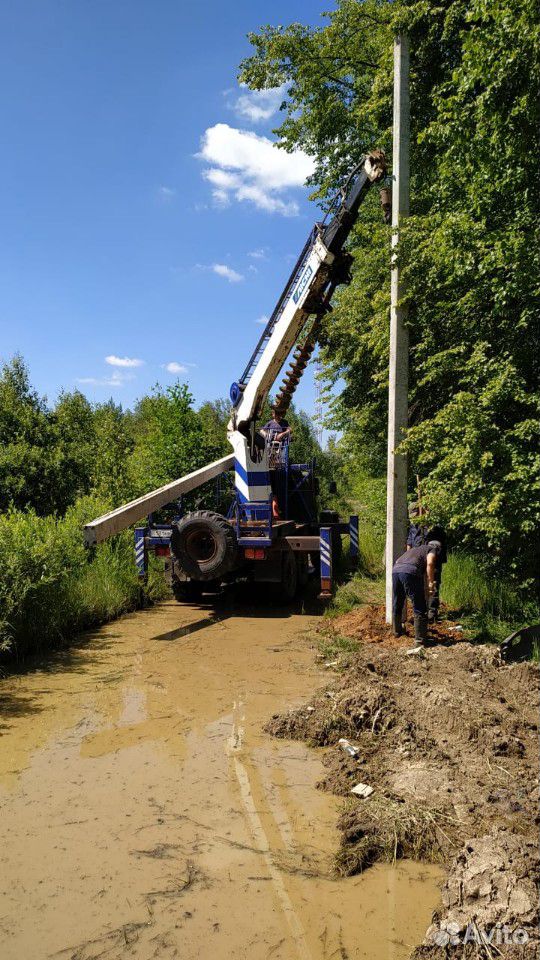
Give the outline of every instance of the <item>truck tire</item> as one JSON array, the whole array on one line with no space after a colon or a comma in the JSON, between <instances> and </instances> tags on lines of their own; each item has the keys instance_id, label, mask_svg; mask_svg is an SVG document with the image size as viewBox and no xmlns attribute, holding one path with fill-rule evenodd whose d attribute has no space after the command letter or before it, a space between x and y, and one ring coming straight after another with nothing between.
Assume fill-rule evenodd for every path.
<instances>
[{"instance_id":1,"label":"truck tire","mask_svg":"<svg viewBox=\"0 0 540 960\"><path fill-rule=\"evenodd\" d=\"M292 602L296 595L298 587L298 571L295 554L291 551L284 553L282 561L282 578L280 583L270 583L270 596L273 604L280 606Z\"/></svg>"},{"instance_id":2,"label":"truck tire","mask_svg":"<svg viewBox=\"0 0 540 960\"><path fill-rule=\"evenodd\" d=\"M298 571L295 554L291 551L284 554L283 561L283 578L282 589L284 600L288 602L292 601L296 596L298 588Z\"/></svg>"},{"instance_id":3,"label":"truck tire","mask_svg":"<svg viewBox=\"0 0 540 960\"><path fill-rule=\"evenodd\" d=\"M185 516L173 526L171 540L172 550L181 568L187 576L196 581L207 581L221 578L231 571L236 564L238 551L235 530L222 515L211 511L196 511Z\"/></svg>"},{"instance_id":4,"label":"truck tire","mask_svg":"<svg viewBox=\"0 0 540 960\"><path fill-rule=\"evenodd\" d=\"M307 554L300 554L296 555L298 587L300 592L307 584L309 580L309 559Z\"/></svg>"}]
</instances>

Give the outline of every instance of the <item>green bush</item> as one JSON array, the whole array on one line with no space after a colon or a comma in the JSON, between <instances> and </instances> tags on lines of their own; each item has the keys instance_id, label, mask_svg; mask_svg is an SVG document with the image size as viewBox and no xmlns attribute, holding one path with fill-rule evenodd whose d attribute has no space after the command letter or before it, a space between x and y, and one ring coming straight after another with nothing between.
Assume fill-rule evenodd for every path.
<instances>
[{"instance_id":1,"label":"green bush","mask_svg":"<svg viewBox=\"0 0 540 960\"><path fill-rule=\"evenodd\" d=\"M141 603L141 590L134 566L132 536L130 530L91 551L85 551L82 539L82 528L85 522L109 509L110 504L96 497L87 496L81 499L68 510L63 518L40 517L33 511L12 510L0 516L0 554L2 558L0 573L0 651L21 655L37 651L43 647L66 644L76 632L115 617ZM156 597L163 594L165 583L154 575L145 591L147 596Z\"/></svg>"}]
</instances>

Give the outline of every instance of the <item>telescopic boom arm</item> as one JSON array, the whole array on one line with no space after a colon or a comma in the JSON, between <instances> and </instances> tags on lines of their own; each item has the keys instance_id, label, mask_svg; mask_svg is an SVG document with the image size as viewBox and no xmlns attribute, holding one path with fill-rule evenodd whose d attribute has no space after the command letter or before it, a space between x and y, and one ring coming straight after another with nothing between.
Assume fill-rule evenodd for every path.
<instances>
[{"instance_id":1,"label":"telescopic boom arm","mask_svg":"<svg viewBox=\"0 0 540 960\"><path fill-rule=\"evenodd\" d=\"M263 403L309 316L324 308L325 295L330 287L347 280L350 258L342 256L343 247L356 220L359 208L373 183L382 179L386 173L386 163L383 151L374 151L365 158L363 164L351 176L345 187L336 213L326 226L317 225L312 230L279 300L239 381L231 385L231 399L235 408L235 420L238 425L255 417L260 413Z\"/></svg>"},{"instance_id":2,"label":"telescopic boom arm","mask_svg":"<svg viewBox=\"0 0 540 960\"><path fill-rule=\"evenodd\" d=\"M311 232L286 286L239 381L232 384L230 392L233 410L227 433L235 454L235 478L237 493L242 500L249 502L267 502L271 494L267 451L256 429L256 422L262 411L264 402L282 367L311 316L320 317L329 309L332 295L337 284L350 281L351 256L342 250L356 219L359 208L371 186L386 175L385 154L377 150L368 155L359 169L352 174L343 192L336 213L327 225L316 225Z\"/></svg>"}]
</instances>

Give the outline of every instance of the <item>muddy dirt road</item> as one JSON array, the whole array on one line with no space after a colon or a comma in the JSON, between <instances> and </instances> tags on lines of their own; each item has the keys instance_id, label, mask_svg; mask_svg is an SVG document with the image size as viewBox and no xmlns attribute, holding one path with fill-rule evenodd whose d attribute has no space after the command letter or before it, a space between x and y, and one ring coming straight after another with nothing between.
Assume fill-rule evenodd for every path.
<instances>
[{"instance_id":1,"label":"muddy dirt road","mask_svg":"<svg viewBox=\"0 0 540 960\"><path fill-rule=\"evenodd\" d=\"M172 601L113 623L71 651L54 656L46 667L0 682L0 895L1 960L89 960L93 958L272 958L278 960L339 957L400 960L421 940L439 898L440 870L412 863L377 867L362 876L338 880L331 873L340 801L314 789L323 772L318 753L299 743L273 740L261 731L271 713L303 702L325 679L316 668L306 633L314 618L268 611L218 612L202 607L180 607Z\"/></svg>"}]
</instances>

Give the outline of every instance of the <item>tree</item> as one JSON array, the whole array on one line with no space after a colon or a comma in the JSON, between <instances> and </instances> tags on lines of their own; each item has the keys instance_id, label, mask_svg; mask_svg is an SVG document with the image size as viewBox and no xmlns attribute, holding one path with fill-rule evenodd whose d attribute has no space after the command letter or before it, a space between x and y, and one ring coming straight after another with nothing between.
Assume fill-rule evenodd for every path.
<instances>
[{"instance_id":1,"label":"tree","mask_svg":"<svg viewBox=\"0 0 540 960\"><path fill-rule=\"evenodd\" d=\"M149 491L202 466L222 455L223 440L218 437L215 424L211 425L208 417L202 417L193 409L193 398L186 384L177 383L164 390L157 384L151 396L144 397L137 406L134 417L135 445L131 460L131 473L135 487L140 493Z\"/></svg>"},{"instance_id":2,"label":"tree","mask_svg":"<svg viewBox=\"0 0 540 960\"><path fill-rule=\"evenodd\" d=\"M231 406L230 401L223 399L218 399L214 401L208 401L202 404L198 411L207 444L214 450L219 452L218 456L225 456L232 450L227 439L227 427L231 414Z\"/></svg>"},{"instance_id":3,"label":"tree","mask_svg":"<svg viewBox=\"0 0 540 960\"><path fill-rule=\"evenodd\" d=\"M96 435L94 419L95 415L91 404L79 390L71 392L62 392L50 416L52 455L55 467L56 483L55 495L57 512L62 513L80 497L90 492L95 474L95 457Z\"/></svg>"},{"instance_id":4,"label":"tree","mask_svg":"<svg viewBox=\"0 0 540 960\"><path fill-rule=\"evenodd\" d=\"M22 508L33 506L41 515L56 509L55 488L56 473L54 459L51 455L51 426L46 404L30 386L28 370L20 356L16 355L10 362L3 365L0 380L0 509L5 510L11 505Z\"/></svg>"},{"instance_id":5,"label":"tree","mask_svg":"<svg viewBox=\"0 0 540 960\"><path fill-rule=\"evenodd\" d=\"M93 462L91 480L92 490L109 501L116 507L142 492L134 481L132 474L130 459L135 447L135 441L133 437L129 418L124 412L121 405L114 402L112 398L107 402L94 407L92 450Z\"/></svg>"},{"instance_id":6,"label":"tree","mask_svg":"<svg viewBox=\"0 0 540 960\"><path fill-rule=\"evenodd\" d=\"M539 493L533 468L534 424L531 413L537 401L539 258L538 212L540 192L539 157L540 26L533 0L447 0L439 5L429 2L340 0L324 28L268 27L251 37L255 53L242 64L241 78L255 89L285 83L284 121L276 131L283 149L302 148L315 157L314 192L325 206L349 170L370 147L391 145L392 35L405 26L411 37L411 214L399 251L408 288L411 360L409 447L413 471L422 473L426 498L434 515L446 521L455 539L525 581L535 557L534 529L540 515ZM352 286L342 291L322 330L323 356L329 379L346 383L332 410L332 425L343 430L350 446L375 472L384 470L388 353L389 271L389 228L381 223L375 191L363 206L350 245L355 267Z\"/></svg>"}]
</instances>

